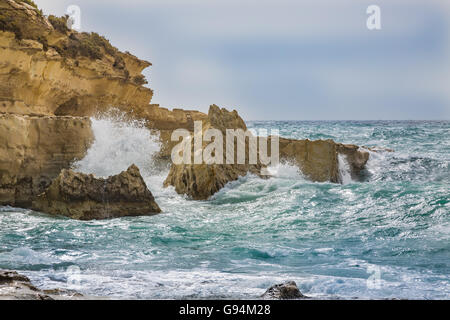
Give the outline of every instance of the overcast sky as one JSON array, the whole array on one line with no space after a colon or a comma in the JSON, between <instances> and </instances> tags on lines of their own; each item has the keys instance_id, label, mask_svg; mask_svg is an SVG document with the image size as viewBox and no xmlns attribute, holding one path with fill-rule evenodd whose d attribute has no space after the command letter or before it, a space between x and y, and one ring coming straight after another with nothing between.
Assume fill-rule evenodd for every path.
<instances>
[{"instance_id":1,"label":"overcast sky","mask_svg":"<svg viewBox=\"0 0 450 320\"><path fill-rule=\"evenodd\" d=\"M231 109L236 108L246 120L342 120L351 119L368 120L391 119L450 119L450 1L446 0L248 0L59 0L34 0L48 14L63 15L70 4L77 5L81 8L82 31L95 31L105 36L122 51L126 50L154 64L144 72L151 88L155 91L153 102L169 108L186 108L207 111L209 105L214 103ZM369 31L366 26L366 9L371 3L381 7L381 30Z\"/></svg>"}]
</instances>

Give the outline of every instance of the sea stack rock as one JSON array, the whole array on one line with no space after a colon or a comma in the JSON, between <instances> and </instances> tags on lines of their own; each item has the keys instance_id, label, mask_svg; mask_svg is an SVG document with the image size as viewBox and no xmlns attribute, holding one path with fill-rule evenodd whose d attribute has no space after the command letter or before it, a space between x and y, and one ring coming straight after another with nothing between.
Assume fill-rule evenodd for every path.
<instances>
[{"instance_id":1,"label":"sea stack rock","mask_svg":"<svg viewBox=\"0 0 450 320\"><path fill-rule=\"evenodd\" d=\"M312 181L319 182L328 182L339 183L340 181L338 158L339 154L343 155L348 163L350 168L350 174L353 179L357 179L364 168L369 158L369 152L366 151L355 145L337 143L331 139L323 140L312 140L306 139L302 140L279 138L280 160L297 165L304 176Z\"/></svg>"},{"instance_id":2,"label":"sea stack rock","mask_svg":"<svg viewBox=\"0 0 450 320\"><path fill-rule=\"evenodd\" d=\"M164 187L174 186L177 193L181 194L185 194L195 200L206 200L225 186L229 182L237 180L241 176L245 176L248 172L259 176L263 167L261 164L249 164L249 156L246 152L244 164L226 164L224 152L222 164L177 164L172 164L169 174L164 183ZM240 129L246 132L247 126L236 110L229 111L224 108L220 108L216 105L211 105L206 120L202 122L202 135L209 129L217 129L226 137L226 129ZM227 150L226 140L224 137L223 142L223 150ZM234 146L235 150L234 155L236 157L237 146ZM203 141L203 148L208 144ZM248 140L245 144L248 145Z\"/></svg>"},{"instance_id":3,"label":"sea stack rock","mask_svg":"<svg viewBox=\"0 0 450 320\"><path fill-rule=\"evenodd\" d=\"M274 285L269 288L263 295L262 297L268 299L277 299L281 300L296 299L303 299L308 298L302 294L298 288L296 282L292 281L288 281L283 283Z\"/></svg>"},{"instance_id":4,"label":"sea stack rock","mask_svg":"<svg viewBox=\"0 0 450 320\"><path fill-rule=\"evenodd\" d=\"M104 179L66 169L62 170L58 177L52 182L48 189L34 200L32 205L32 209L38 211L56 215L60 215L81 220L104 219L128 216L155 215L161 212L152 194L146 185L141 175L139 170L135 165L131 165L127 170L117 175Z\"/></svg>"}]
</instances>

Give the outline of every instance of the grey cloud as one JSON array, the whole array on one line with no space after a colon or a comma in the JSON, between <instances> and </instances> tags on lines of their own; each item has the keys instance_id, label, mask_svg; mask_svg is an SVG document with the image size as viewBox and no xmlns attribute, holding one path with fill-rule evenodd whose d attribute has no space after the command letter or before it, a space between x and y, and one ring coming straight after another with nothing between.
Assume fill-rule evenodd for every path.
<instances>
[{"instance_id":1,"label":"grey cloud","mask_svg":"<svg viewBox=\"0 0 450 320\"><path fill-rule=\"evenodd\" d=\"M450 95L445 84L450 81L449 28L449 4L444 0L385 0L371 1L357 0L275 1L233 0L223 1L195 0L61 1L35 0L48 13L63 14L68 4L78 4L82 10L83 28L88 31L95 30L104 35L122 50L128 50L154 64L145 72L155 93L154 102L170 107L197 108L206 112L209 104L216 103L230 108L237 107L246 119L397 119L450 118ZM375 2L382 7L382 31L368 31L365 26L366 17L365 8Z\"/></svg>"}]
</instances>

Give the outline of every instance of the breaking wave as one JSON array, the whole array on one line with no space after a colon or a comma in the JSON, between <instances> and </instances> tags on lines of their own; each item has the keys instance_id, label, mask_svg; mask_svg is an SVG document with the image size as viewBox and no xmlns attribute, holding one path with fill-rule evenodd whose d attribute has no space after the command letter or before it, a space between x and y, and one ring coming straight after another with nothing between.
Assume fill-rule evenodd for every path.
<instances>
[{"instance_id":1,"label":"breaking wave","mask_svg":"<svg viewBox=\"0 0 450 320\"><path fill-rule=\"evenodd\" d=\"M143 175L151 175L153 172L153 157L160 149L159 137L155 134L153 134L147 129L145 121L127 119L123 113L116 112L93 118L91 118L91 125L95 139L86 156L81 160L73 164L74 169L84 173L93 174L100 177L105 177L117 174L125 170L133 163L139 167Z\"/></svg>"},{"instance_id":2,"label":"breaking wave","mask_svg":"<svg viewBox=\"0 0 450 320\"><path fill-rule=\"evenodd\" d=\"M161 186L169 170L155 164L153 157L159 150L158 136L150 132L142 121L127 121L119 116L92 118L95 141L84 159L74 164L76 170L101 176L116 174L135 162L164 213L149 217L131 217L102 221L75 221L8 207L0 208L0 268L20 270L43 288L71 288L90 295L134 298L258 298L268 286L283 280L295 280L304 294L319 298L427 298L450 298L450 209L449 186L450 122L432 122L417 123L399 122L251 122L248 127L277 127L283 136L297 138L331 138L344 143L393 148L396 152L371 152L364 182L351 181L347 161L341 157L339 161L339 171L344 184L316 183L305 180L295 165L283 164L270 168L273 178L265 180L250 174L230 183L208 201L193 201ZM379 286L369 286L368 281L374 270L380 271ZM76 267L81 273L72 281Z\"/></svg>"}]
</instances>

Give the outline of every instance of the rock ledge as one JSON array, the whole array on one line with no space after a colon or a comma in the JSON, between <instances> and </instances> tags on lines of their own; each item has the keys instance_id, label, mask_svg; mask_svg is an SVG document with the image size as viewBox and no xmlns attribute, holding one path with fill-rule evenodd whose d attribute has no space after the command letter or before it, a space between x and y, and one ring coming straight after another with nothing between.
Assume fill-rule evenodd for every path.
<instances>
[{"instance_id":1,"label":"rock ledge","mask_svg":"<svg viewBox=\"0 0 450 320\"><path fill-rule=\"evenodd\" d=\"M105 219L128 216L152 215L162 212L152 194L148 189L138 169L135 165L131 165L128 170L116 175L104 179L66 169L62 170L58 177L52 182L48 189L34 200L32 205L32 209L38 211L56 215L61 215L80 220Z\"/></svg>"},{"instance_id":2,"label":"rock ledge","mask_svg":"<svg viewBox=\"0 0 450 320\"><path fill-rule=\"evenodd\" d=\"M70 290L55 289L51 290L41 290L35 287L31 282L29 278L14 271L0 270L0 300L55 300L84 299L84 296L74 291Z\"/></svg>"}]
</instances>

